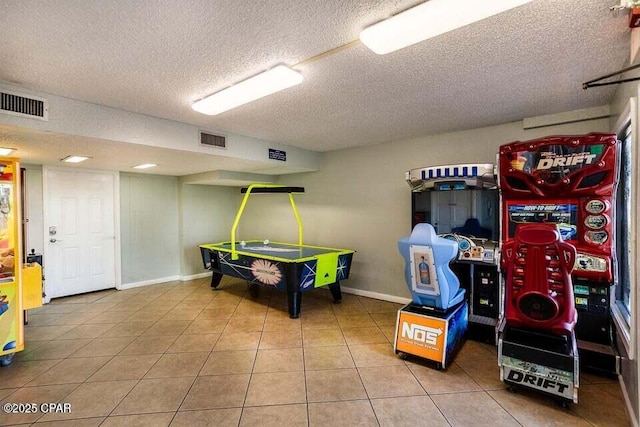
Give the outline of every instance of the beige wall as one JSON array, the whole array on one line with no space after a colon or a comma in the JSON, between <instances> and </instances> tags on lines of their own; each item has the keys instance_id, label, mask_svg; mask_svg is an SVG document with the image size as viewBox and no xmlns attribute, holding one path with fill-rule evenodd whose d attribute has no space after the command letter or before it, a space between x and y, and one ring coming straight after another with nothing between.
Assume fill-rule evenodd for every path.
<instances>
[{"instance_id":1,"label":"beige wall","mask_svg":"<svg viewBox=\"0 0 640 427\"><path fill-rule=\"evenodd\" d=\"M397 239L410 234L410 219L411 199L410 190L404 179L406 171L413 168L456 163L494 163L499 145L509 142L559 134L581 134L596 131L605 132L609 131L609 120L597 120L524 131L521 122L517 122L484 128L325 153L321 172L292 175L280 178L283 184L305 186L306 194L296 197L305 227L305 243L324 246L351 248L356 250L350 279L343 286L394 297L409 297L403 274L403 262L397 250ZM274 195L270 196L255 196L250 203L242 223L242 232L239 237L243 239L255 238L297 242L297 228L286 196Z\"/></svg>"},{"instance_id":2,"label":"beige wall","mask_svg":"<svg viewBox=\"0 0 640 427\"><path fill-rule=\"evenodd\" d=\"M240 193L239 188L202 185L180 185L180 199L179 203L181 212L180 216L181 240L181 276L186 277L206 272L203 265L198 245L204 243L212 243L229 240L229 234L237 209L237 198Z\"/></svg>"}]
</instances>

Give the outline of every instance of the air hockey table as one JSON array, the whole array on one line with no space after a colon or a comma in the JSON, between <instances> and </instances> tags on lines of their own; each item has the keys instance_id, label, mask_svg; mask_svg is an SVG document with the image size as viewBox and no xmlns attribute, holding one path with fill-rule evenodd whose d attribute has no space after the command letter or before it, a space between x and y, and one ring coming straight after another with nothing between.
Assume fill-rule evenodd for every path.
<instances>
[{"instance_id":1,"label":"air hockey table","mask_svg":"<svg viewBox=\"0 0 640 427\"><path fill-rule=\"evenodd\" d=\"M252 284L270 287L287 292L289 316L296 319L300 314L302 292L308 291L319 287L328 286L336 303L341 301L340 281L348 278L353 255L355 251L351 250L320 247L279 242L257 241L227 242L199 245L205 268L213 272L211 286L216 289L224 275L246 280Z\"/></svg>"}]
</instances>

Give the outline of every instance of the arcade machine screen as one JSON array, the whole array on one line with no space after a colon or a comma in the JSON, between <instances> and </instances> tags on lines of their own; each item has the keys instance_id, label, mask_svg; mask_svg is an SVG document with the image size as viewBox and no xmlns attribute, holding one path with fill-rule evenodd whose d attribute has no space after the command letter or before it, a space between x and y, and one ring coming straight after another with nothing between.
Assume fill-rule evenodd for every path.
<instances>
[{"instance_id":1,"label":"arcade machine screen","mask_svg":"<svg viewBox=\"0 0 640 427\"><path fill-rule=\"evenodd\" d=\"M565 203L549 201L545 200L544 203L517 203L508 204L508 236L513 239L518 224L533 223L549 223L556 224L563 240L568 241L576 240L578 220L578 203Z\"/></svg>"}]
</instances>

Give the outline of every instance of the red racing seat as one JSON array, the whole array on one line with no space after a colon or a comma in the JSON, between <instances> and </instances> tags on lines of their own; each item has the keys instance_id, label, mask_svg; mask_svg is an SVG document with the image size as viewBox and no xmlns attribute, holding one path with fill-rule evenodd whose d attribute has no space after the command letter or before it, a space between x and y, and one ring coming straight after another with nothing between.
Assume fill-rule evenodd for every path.
<instances>
[{"instance_id":1,"label":"red racing seat","mask_svg":"<svg viewBox=\"0 0 640 427\"><path fill-rule=\"evenodd\" d=\"M509 326L547 331L559 335L570 335L574 329L577 319L571 276L576 256L576 250L574 246L563 241L555 224L537 223L518 225L514 238L503 246L502 257L502 266L506 273L505 319Z\"/></svg>"}]
</instances>

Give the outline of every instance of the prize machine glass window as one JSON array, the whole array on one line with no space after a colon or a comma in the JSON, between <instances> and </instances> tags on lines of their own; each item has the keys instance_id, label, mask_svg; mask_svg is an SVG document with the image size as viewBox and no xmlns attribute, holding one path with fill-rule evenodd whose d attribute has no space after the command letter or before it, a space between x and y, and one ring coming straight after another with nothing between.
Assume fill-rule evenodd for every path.
<instances>
[{"instance_id":1,"label":"prize machine glass window","mask_svg":"<svg viewBox=\"0 0 640 427\"><path fill-rule=\"evenodd\" d=\"M631 198L632 170L632 157L631 153L632 141L632 128L630 117L617 137L621 140L620 169L616 199L616 228L615 232L616 240L617 269L618 277L616 288L616 298L618 308L629 326L631 322L631 308L630 303L631 283L630 272L633 267L629 252L631 249L632 239L630 235L629 220L632 214Z\"/></svg>"},{"instance_id":2,"label":"prize machine glass window","mask_svg":"<svg viewBox=\"0 0 640 427\"><path fill-rule=\"evenodd\" d=\"M509 228L508 232L510 238L513 238L518 224L535 223L549 223L556 224L563 240L568 241L576 240L577 232L577 216L578 208L577 204L570 203L560 204L544 203L546 204L510 204L508 208Z\"/></svg>"}]
</instances>

